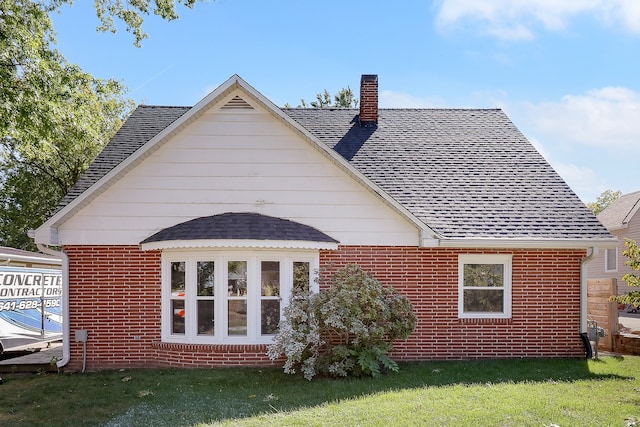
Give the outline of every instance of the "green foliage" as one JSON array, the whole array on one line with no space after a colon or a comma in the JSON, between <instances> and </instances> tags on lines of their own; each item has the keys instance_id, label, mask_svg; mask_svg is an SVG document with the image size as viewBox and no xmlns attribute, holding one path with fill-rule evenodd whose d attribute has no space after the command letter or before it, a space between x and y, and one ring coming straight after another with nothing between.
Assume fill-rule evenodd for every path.
<instances>
[{"instance_id":1,"label":"green foliage","mask_svg":"<svg viewBox=\"0 0 640 427\"><path fill-rule=\"evenodd\" d=\"M325 88L324 92L316 94L316 101L313 101L308 104L304 99L301 99L301 103L296 108L356 108L359 101L350 87L341 89L333 98L333 101L330 93ZM288 103L285 104L285 108L292 108Z\"/></svg>"},{"instance_id":2,"label":"green foliage","mask_svg":"<svg viewBox=\"0 0 640 427\"><path fill-rule=\"evenodd\" d=\"M597 215L601 212L607 207L618 199L621 195L621 191L605 190L600 195L595 202L591 202L587 203L587 207L596 215Z\"/></svg>"},{"instance_id":3,"label":"green foliage","mask_svg":"<svg viewBox=\"0 0 640 427\"><path fill-rule=\"evenodd\" d=\"M355 96L353 92L349 86L340 90L334 97L334 106L344 108L356 108L358 104L359 100Z\"/></svg>"},{"instance_id":4,"label":"green foliage","mask_svg":"<svg viewBox=\"0 0 640 427\"><path fill-rule=\"evenodd\" d=\"M114 33L118 32L114 18L115 18L125 23L127 31L133 33L135 40L135 45L140 46L142 41L149 36L143 29L144 17L152 12L163 19L170 21L178 18L177 8L179 4L192 9L198 0L94 0L97 15L102 24L98 27L98 31L108 31ZM61 3L72 3L74 0L55 0Z\"/></svg>"},{"instance_id":5,"label":"green foliage","mask_svg":"<svg viewBox=\"0 0 640 427\"><path fill-rule=\"evenodd\" d=\"M640 248L635 240L626 239L625 244L626 249L623 251L623 255L630 259L624 262L629 266L635 271L640 271ZM640 291L630 291L628 294L615 296L611 297L611 300L626 304L630 304L637 307L640 306ZM635 287L640 287L640 276L635 273L627 273L622 278L623 281L627 282L628 286Z\"/></svg>"},{"instance_id":6,"label":"green foliage","mask_svg":"<svg viewBox=\"0 0 640 427\"><path fill-rule=\"evenodd\" d=\"M63 196L73 185L121 124L123 117L132 109L132 102L123 98L125 87L117 81L97 79L66 61L62 54L53 48L54 39L53 26L49 16L53 6L43 6L41 2L29 0L0 0L0 171L0 245L29 249L34 249L25 232L41 224Z\"/></svg>"},{"instance_id":7,"label":"green foliage","mask_svg":"<svg viewBox=\"0 0 640 427\"><path fill-rule=\"evenodd\" d=\"M384 370L397 371L399 366L388 357L393 341L406 338L414 331L416 319L409 300L392 288L383 286L379 281L356 265L351 264L337 271L333 277L331 286L313 295L297 292L293 293L273 345L269 346L269 356L274 360L282 355L286 357L284 369L288 373L295 373L298 368L309 381L318 373L338 377L351 376L376 376Z\"/></svg>"}]
</instances>

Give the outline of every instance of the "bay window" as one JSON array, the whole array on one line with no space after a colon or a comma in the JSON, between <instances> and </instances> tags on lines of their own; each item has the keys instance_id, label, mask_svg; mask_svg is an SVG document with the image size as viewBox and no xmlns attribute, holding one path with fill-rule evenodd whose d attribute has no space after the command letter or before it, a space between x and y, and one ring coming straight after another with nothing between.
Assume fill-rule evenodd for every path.
<instances>
[{"instance_id":1,"label":"bay window","mask_svg":"<svg viewBox=\"0 0 640 427\"><path fill-rule=\"evenodd\" d=\"M270 343L277 330L284 305L288 302L292 289L299 288L316 291L316 282L312 276L318 267L318 251L296 251L280 250L248 251L230 250L224 251L176 250L163 252L162 340L168 342L203 343Z\"/></svg>"}]
</instances>

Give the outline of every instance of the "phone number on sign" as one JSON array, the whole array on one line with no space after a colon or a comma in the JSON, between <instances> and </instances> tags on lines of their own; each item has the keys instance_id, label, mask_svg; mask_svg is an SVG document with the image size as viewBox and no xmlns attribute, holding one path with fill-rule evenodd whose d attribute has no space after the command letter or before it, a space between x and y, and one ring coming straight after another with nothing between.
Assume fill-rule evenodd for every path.
<instances>
[{"instance_id":1,"label":"phone number on sign","mask_svg":"<svg viewBox=\"0 0 640 427\"><path fill-rule=\"evenodd\" d=\"M33 309L42 307L42 302L39 300L23 300L19 302L14 301L0 302L0 311L9 311L22 310ZM60 307L60 301L61 300L57 299L44 300L44 308L56 307Z\"/></svg>"}]
</instances>

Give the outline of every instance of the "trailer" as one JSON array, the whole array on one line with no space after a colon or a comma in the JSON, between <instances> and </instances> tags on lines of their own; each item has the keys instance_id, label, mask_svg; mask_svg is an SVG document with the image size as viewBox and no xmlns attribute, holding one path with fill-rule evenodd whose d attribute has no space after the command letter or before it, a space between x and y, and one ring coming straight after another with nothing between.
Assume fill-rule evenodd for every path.
<instances>
[{"instance_id":1,"label":"trailer","mask_svg":"<svg viewBox=\"0 0 640 427\"><path fill-rule=\"evenodd\" d=\"M0 266L0 353L7 351L37 346L62 339L63 318L62 314L62 275L60 270L53 269Z\"/></svg>"}]
</instances>

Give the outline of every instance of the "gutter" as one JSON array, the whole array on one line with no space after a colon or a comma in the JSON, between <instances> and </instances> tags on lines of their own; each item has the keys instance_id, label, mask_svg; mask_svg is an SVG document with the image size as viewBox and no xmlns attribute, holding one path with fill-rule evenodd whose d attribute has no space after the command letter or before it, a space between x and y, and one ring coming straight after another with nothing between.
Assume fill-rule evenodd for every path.
<instances>
[{"instance_id":1,"label":"gutter","mask_svg":"<svg viewBox=\"0 0 640 427\"><path fill-rule=\"evenodd\" d=\"M580 333L587 333L587 304L588 296L587 273L587 266L588 262L592 260L599 252L599 248L595 246L591 248L591 253L585 257L581 261L580 305Z\"/></svg>"},{"instance_id":2,"label":"gutter","mask_svg":"<svg viewBox=\"0 0 640 427\"><path fill-rule=\"evenodd\" d=\"M56 362L56 364L59 369L69 363L70 357L70 331L69 308L69 260L67 255L62 251L57 251L46 246L40 243L36 243L39 250L44 253L50 255L60 258L62 261L61 271L62 275L62 283L63 289L62 302L63 324L63 352L62 359Z\"/></svg>"}]
</instances>

